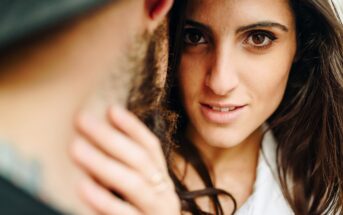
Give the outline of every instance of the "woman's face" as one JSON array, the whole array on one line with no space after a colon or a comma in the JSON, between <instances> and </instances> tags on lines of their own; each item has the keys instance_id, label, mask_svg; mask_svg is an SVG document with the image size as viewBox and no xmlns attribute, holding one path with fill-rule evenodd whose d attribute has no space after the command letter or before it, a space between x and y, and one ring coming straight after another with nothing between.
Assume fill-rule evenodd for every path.
<instances>
[{"instance_id":1,"label":"woman's face","mask_svg":"<svg viewBox=\"0 0 343 215\"><path fill-rule=\"evenodd\" d=\"M185 46L182 54L181 65L179 73L183 104L189 119L188 131L196 138L200 138L208 144L219 147L232 147L244 141L266 121L276 109L282 100L292 64L296 53L296 38L295 21L288 0L191 0L187 10L185 32L183 38Z\"/></svg>"}]
</instances>

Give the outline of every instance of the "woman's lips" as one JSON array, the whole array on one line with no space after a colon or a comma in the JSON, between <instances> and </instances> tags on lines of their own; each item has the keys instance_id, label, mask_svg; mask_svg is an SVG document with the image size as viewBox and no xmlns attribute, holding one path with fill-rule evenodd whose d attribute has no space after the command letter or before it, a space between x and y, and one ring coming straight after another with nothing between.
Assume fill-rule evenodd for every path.
<instances>
[{"instance_id":1,"label":"woman's lips","mask_svg":"<svg viewBox=\"0 0 343 215\"><path fill-rule=\"evenodd\" d=\"M201 104L201 111L206 120L207 120L213 123L220 124L227 124L231 123L237 119L241 114L245 108L247 106L245 105L217 105Z\"/></svg>"}]
</instances>

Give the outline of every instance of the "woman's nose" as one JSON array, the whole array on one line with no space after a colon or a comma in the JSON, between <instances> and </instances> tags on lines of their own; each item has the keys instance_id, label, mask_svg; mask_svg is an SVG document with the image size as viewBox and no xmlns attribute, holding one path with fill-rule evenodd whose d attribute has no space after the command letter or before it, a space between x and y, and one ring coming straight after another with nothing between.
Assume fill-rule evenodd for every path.
<instances>
[{"instance_id":1,"label":"woman's nose","mask_svg":"<svg viewBox=\"0 0 343 215\"><path fill-rule=\"evenodd\" d=\"M224 96L231 92L237 87L239 83L238 68L238 62L236 62L232 52L231 55L228 51L222 50L224 51L217 52L214 57L206 75L205 84L213 93L217 95Z\"/></svg>"}]
</instances>

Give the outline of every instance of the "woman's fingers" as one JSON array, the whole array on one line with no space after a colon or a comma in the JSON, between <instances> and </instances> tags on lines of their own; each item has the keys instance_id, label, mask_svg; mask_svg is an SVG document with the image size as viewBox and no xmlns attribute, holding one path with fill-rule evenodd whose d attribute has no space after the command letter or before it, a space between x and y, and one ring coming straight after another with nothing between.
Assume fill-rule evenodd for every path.
<instances>
[{"instance_id":1,"label":"woman's fingers","mask_svg":"<svg viewBox=\"0 0 343 215\"><path fill-rule=\"evenodd\" d=\"M157 166L155 161L149 157L149 155L142 146L134 142L108 124L103 123L92 117L88 115L82 115L79 119L78 127L81 133L82 133L96 145L100 149L108 155L113 158L125 164L144 175L150 175L155 173L158 168L165 168L163 167Z\"/></svg>"},{"instance_id":2,"label":"woman's fingers","mask_svg":"<svg viewBox=\"0 0 343 215\"><path fill-rule=\"evenodd\" d=\"M109 119L111 124L99 121L97 119L87 115L82 115L78 121L78 128L85 139L79 139L72 144L72 156L85 172L97 179L104 192L100 192L108 201L111 195L109 191L105 194L106 189L112 190L120 195L131 205L138 211L144 214L178 214L180 207L178 198L174 190L174 186L168 174L163 154L158 140L140 120L126 110L116 108L112 108L109 113ZM100 211L105 205L93 205ZM119 199L112 195L116 200L118 204Z\"/></svg>"},{"instance_id":3,"label":"woman's fingers","mask_svg":"<svg viewBox=\"0 0 343 215\"><path fill-rule=\"evenodd\" d=\"M126 109L119 107L115 106L109 109L109 117L113 125L127 135L134 141L142 145L153 159L156 162L161 166L165 166L165 159L161 147L160 142L156 136L132 113Z\"/></svg>"},{"instance_id":4,"label":"woman's fingers","mask_svg":"<svg viewBox=\"0 0 343 215\"><path fill-rule=\"evenodd\" d=\"M95 147L83 140L80 139L73 143L72 152L72 156L81 167L85 169L85 171L94 176L100 183L118 193L126 200L143 212L152 211L159 205L156 198L156 193L160 191L160 185L166 185L158 196L165 199L171 198L165 195L169 191L173 191L171 182L168 180L158 181L155 183L149 183L144 179L145 177L138 174L112 158L110 158Z\"/></svg>"},{"instance_id":5,"label":"woman's fingers","mask_svg":"<svg viewBox=\"0 0 343 215\"><path fill-rule=\"evenodd\" d=\"M106 215L123 215L121 214L130 215L138 215L143 214L127 202L120 199L115 196L109 191L95 182L92 178L87 178L82 181L79 188L82 199L91 206L91 207L97 214Z\"/></svg>"}]
</instances>

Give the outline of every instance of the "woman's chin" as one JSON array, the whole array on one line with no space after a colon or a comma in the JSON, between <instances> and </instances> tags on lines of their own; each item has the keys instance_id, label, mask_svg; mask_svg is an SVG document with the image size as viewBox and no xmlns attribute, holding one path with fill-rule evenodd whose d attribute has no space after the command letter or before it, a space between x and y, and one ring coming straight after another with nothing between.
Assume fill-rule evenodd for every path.
<instances>
[{"instance_id":1,"label":"woman's chin","mask_svg":"<svg viewBox=\"0 0 343 215\"><path fill-rule=\"evenodd\" d=\"M212 132L214 133L209 132L205 132L203 136L206 144L211 147L222 148L227 149L229 148L233 148L241 144L247 137L243 135L240 135L239 132L235 132L234 134L230 134L230 132Z\"/></svg>"},{"instance_id":2,"label":"woman's chin","mask_svg":"<svg viewBox=\"0 0 343 215\"><path fill-rule=\"evenodd\" d=\"M245 129L237 129L231 128L233 129L221 128L208 128L210 127L200 129L199 132L203 140L207 147L213 147L223 149L229 149L236 148L241 145L245 143L252 142L260 142L263 135L263 132L260 125L260 127L259 127L255 129L252 127L245 127Z\"/></svg>"}]
</instances>

